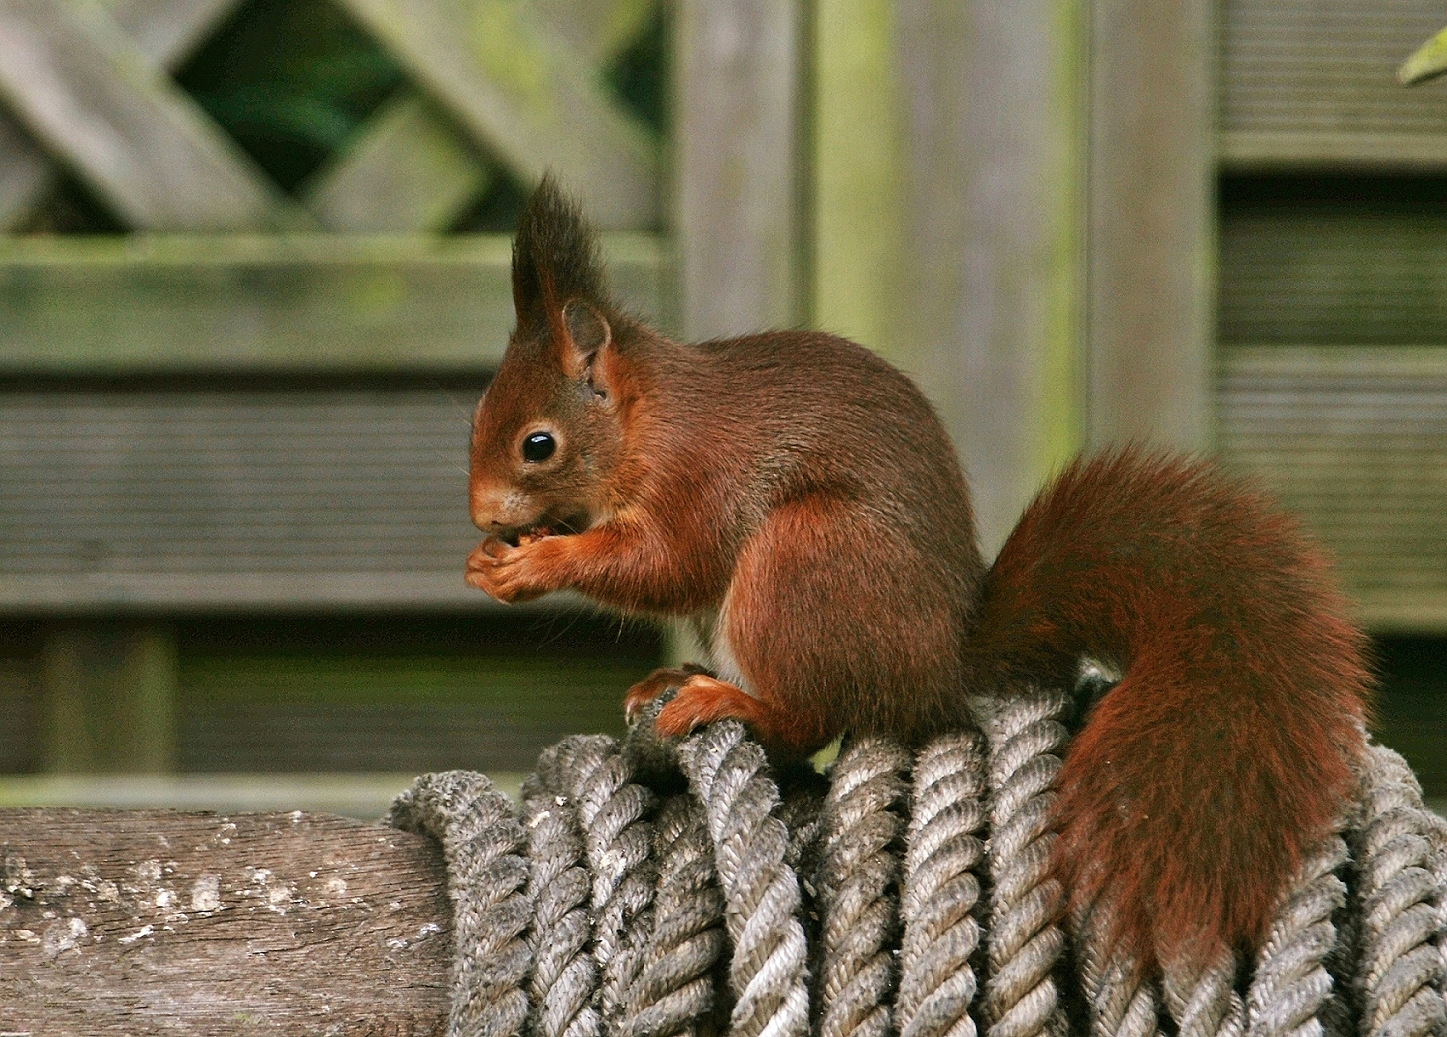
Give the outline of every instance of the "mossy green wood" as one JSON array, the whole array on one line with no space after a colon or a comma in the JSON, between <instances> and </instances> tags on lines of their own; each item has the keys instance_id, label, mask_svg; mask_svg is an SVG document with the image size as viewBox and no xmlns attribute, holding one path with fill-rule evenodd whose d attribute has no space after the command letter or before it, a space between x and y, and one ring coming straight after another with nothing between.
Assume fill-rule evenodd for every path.
<instances>
[{"instance_id":1,"label":"mossy green wood","mask_svg":"<svg viewBox=\"0 0 1447 1037\"><path fill-rule=\"evenodd\" d=\"M816 326L859 338L915 377L940 410L972 477L983 540L993 550L1042 480L1080 447L1082 432L1084 9L1079 0L1047 0L1021 5L822 0L815 5L814 182L812 320Z\"/></svg>"},{"instance_id":2,"label":"mossy green wood","mask_svg":"<svg viewBox=\"0 0 1447 1037\"><path fill-rule=\"evenodd\" d=\"M0 239L0 372L12 374L109 374L135 372L482 370L498 363L513 321L510 281L511 242L509 236L405 237L301 235L297 236L168 236ZM667 248L657 235L605 234L602 244L616 294L631 310L668 324L665 290Z\"/></svg>"}]
</instances>

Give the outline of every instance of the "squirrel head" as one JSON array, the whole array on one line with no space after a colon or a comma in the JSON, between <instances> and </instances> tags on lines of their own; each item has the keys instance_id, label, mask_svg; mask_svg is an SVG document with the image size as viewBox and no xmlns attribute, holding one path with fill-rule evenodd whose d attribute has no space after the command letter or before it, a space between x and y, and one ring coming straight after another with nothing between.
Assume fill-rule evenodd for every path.
<instances>
[{"instance_id":1,"label":"squirrel head","mask_svg":"<svg viewBox=\"0 0 1447 1037\"><path fill-rule=\"evenodd\" d=\"M520 222L513 249L512 280L516 325L497 373L476 408L470 451L470 505L472 521L485 532L507 538L544 526L559 532L581 532L606 510L608 480L616 464L621 436L616 378L617 352L610 315L617 313L608 298L596 238L577 206L548 174L534 192Z\"/></svg>"}]
</instances>

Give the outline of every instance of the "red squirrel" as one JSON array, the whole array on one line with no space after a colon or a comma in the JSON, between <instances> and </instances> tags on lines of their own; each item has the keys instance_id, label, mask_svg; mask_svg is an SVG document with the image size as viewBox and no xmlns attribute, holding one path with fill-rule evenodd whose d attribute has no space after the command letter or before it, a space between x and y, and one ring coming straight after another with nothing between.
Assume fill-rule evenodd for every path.
<instances>
[{"instance_id":1,"label":"red squirrel","mask_svg":"<svg viewBox=\"0 0 1447 1037\"><path fill-rule=\"evenodd\" d=\"M545 178L523 215L512 254L516 330L474 417L470 485L471 518L487 536L467 561L467 582L508 603L567 588L631 613L687 617L703 632L716 671L660 669L626 693L629 714L670 686L679 689L655 720L659 736L678 736L715 719L738 717L773 754L808 755L842 733L888 732L914 745L938 732L974 726L970 699L1010 696L1025 684L1074 687L1087 658L1114 676L1070 743L1059 779L1054 866L1075 907L1109 901L1116 936L1143 966L1259 946L1281 895L1310 846L1327 832L1352 782L1352 762L1362 752L1368 686L1361 638L1319 552L1260 496L1205 462L1127 450L1075 463L1038 496L989 568L977 548L968 490L950 440L923 394L903 375L860 345L826 334L793 330L690 345L673 341L620 310L608 295L594 237L575 204Z\"/></svg>"}]
</instances>

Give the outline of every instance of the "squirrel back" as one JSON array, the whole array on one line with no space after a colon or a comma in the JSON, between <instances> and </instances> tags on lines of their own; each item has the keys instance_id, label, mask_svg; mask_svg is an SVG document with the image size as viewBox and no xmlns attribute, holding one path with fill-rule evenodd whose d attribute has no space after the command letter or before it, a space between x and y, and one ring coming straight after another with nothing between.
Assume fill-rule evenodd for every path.
<instances>
[{"instance_id":1,"label":"squirrel back","mask_svg":"<svg viewBox=\"0 0 1447 1037\"><path fill-rule=\"evenodd\" d=\"M1346 799L1364 743L1364 718L1370 682L1363 658L1363 637L1351 623L1326 561L1292 521L1251 488L1206 462L1127 450L1077 462L1041 493L1014 529L987 578L978 627L968 646L967 668L977 686L1003 694L1025 682L1071 686L1087 658L1119 678L1089 709L1067 752L1060 777L1055 868L1076 908L1103 902L1111 907L1115 935L1145 966L1185 955L1199 962L1222 946L1248 952L1262 941L1281 897L1314 841L1326 835Z\"/></svg>"}]
</instances>

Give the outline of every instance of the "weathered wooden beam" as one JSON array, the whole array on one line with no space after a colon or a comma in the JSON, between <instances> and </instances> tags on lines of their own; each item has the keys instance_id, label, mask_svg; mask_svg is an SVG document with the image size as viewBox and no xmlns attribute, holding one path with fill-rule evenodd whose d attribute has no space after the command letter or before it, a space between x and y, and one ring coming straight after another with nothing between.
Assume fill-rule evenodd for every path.
<instances>
[{"instance_id":1,"label":"weathered wooden beam","mask_svg":"<svg viewBox=\"0 0 1447 1037\"><path fill-rule=\"evenodd\" d=\"M127 812L22 809L0 811L0 1032L50 1037L205 1033L210 1035L343 1033L442 1034L447 1018L452 921L437 844L421 836L326 815Z\"/></svg>"},{"instance_id":2,"label":"weathered wooden beam","mask_svg":"<svg viewBox=\"0 0 1447 1037\"><path fill-rule=\"evenodd\" d=\"M1209 445L1211 433L1211 358L1215 335L1213 279L1216 235L1215 218L1214 0L1099 0L1091 5L1090 112L1088 196L1088 304L1086 312L1087 440L1094 447L1135 441L1197 451Z\"/></svg>"},{"instance_id":3,"label":"weathered wooden beam","mask_svg":"<svg viewBox=\"0 0 1447 1037\"><path fill-rule=\"evenodd\" d=\"M802 18L799 4L763 0L682 0L675 8L675 223L679 253L682 324L690 338L718 337L799 324L804 315L800 231L800 102Z\"/></svg>"},{"instance_id":4,"label":"weathered wooden beam","mask_svg":"<svg viewBox=\"0 0 1447 1037\"><path fill-rule=\"evenodd\" d=\"M1443 10L1439 0L1395 0L1391 3L1364 3L1360 0L1225 0L1219 6L1220 160L1227 170L1337 167L1439 169L1447 157L1447 83L1435 82L1409 92L1401 89L1395 74L1401 59L1442 26Z\"/></svg>"},{"instance_id":5,"label":"weathered wooden beam","mask_svg":"<svg viewBox=\"0 0 1447 1037\"><path fill-rule=\"evenodd\" d=\"M268 238L241 236L13 239L0 242L0 371L12 373L87 373L197 371L482 370L498 363L513 321L510 281L511 243L507 235L413 238L309 235ZM615 293L630 309L654 319L665 313L666 251L659 237L618 233L602 239Z\"/></svg>"},{"instance_id":6,"label":"weathered wooden beam","mask_svg":"<svg viewBox=\"0 0 1447 1037\"><path fill-rule=\"evenodd\" d=\"M1042 480L1080 445L1080 343L1083 312L1084 4L1076 0L1024 0L1006 5L988 0L902 0L896 8L906 130L905 249L900 307L905 353L901 357L939 407L970 477L981 538L989 552L997 548Z\"/></svg>"},{"instance_id":7,"label":"weathered wooden beam","mask_svg":"<svg viewBox=\"0 0 1447 1037\"><path fill-rule=\"evenodd\" d=\"M595 80L593 69L578 58L565 39L526 7L511 0L341 0L478 142L497 152L526 179L535 179L552 166L583 196L593 219L607 229L654 228L660 215L659 147L648 131L609 99Z\"/></svg>"},{"instance_id":8,"label":"weathered wooden beam","mask_svg":"<svg viewBox=\"0 0 1447 1037\"><path fill-rule=\"evenodd\" d=\"M162 68L171 69L189 53L198 40L236 7L240 0L105 0L104 6L142 54ZM50 159L23 128L6 113L0 111L0 231L21 225L56 182L56 171Z\"/></svg>"}]
</instances>

